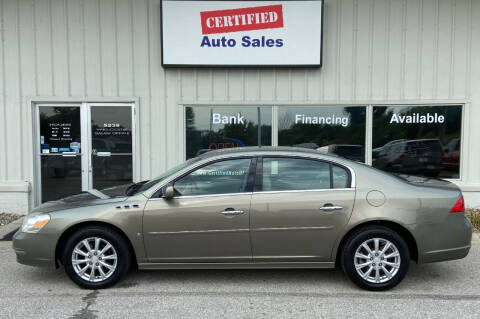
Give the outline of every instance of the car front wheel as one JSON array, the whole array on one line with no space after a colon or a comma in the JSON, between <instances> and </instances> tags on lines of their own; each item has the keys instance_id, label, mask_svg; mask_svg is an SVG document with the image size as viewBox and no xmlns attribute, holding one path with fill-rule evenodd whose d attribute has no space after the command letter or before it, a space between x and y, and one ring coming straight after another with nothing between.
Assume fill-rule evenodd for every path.
<instances>
[{"instance_id":1,"label":"car front wheel","mask_svg":"<svg viewBox=\"0 0 480 319\"><path fill-rule=\"evenodd\" d=\"M121 279L128 271L130 267L131 259L129 248L123 237L113 230L103 227L94 226L81 229L73 234L66 243L63 255L63 264L68 275L75 283L84 288L91 289L98 289L107 288L113 285Z\"/></svg>"},{"instance_id":2,"label":"car front wheel","mask_svg":"<svg viewBox=\"0 0 480 319\"><path fill-rule=\"evenodd\" d=\"M369 290L387 290L392 288L402 281L408 270L410 259L409 249L402 237L392 230L386 227L380 226L371 226L359 230L353 233L347 240L342 251L341 260L343 270L352 281L360 287Z\"/></svg>"}]
</instances>

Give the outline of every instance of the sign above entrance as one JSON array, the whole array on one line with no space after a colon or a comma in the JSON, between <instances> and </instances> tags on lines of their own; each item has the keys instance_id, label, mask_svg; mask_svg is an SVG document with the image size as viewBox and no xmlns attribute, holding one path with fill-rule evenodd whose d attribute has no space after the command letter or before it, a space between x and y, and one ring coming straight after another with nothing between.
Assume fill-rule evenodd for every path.
<instances>
[{"instance_id":1,"label":"sign above entrance","mask_svg":"<svg viewBox=\"0 0 480 319\"><path fill-rule=\"evenodd\" d=\"M220 1L162 0L162 66L188 66L308 66L317 67L321 66L323 0L301 1Z\"/></svg>"}]
</instances>

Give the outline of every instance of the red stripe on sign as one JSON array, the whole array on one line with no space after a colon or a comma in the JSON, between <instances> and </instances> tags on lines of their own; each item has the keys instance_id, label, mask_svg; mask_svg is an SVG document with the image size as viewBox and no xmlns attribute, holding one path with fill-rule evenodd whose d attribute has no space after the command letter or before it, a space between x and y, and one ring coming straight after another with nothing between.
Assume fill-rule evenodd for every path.
<instances>
[{"instance_id":1,"label":"red stripe on sign","mask_svg":"<svg viewBox=\"0 0 480 319\"><path fill-rule=\"evenodd\" d=\"M279 28L283 28L283 17L282 4L278 5L273 5L234 9L207 11L200 12L202 30L202 34L206 34L223 33L255 30Z\"/></svg>"}]
</instances>

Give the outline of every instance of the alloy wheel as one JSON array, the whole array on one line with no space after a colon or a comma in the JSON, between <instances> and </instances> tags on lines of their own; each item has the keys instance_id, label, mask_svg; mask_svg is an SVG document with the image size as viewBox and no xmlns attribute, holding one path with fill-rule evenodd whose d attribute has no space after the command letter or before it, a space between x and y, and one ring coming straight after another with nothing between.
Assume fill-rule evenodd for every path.
<instances>
[{"instance_id":1,"label":"alloy wheel","mask_svg":"<svg viewBox=\"0 0 480 319\"><path fill-rule=\"evenodd\" d=\"M384 283L390 280L396 276L400 268L401 262L401 257L398 248L391 242L383 238L372 238L363 242L357 249L354 256L354 265L357 272L365 281L372 283Z\"/></svg>"},{"instance_id":2,"label":"alloy wheel","mask_svg":"<svg viewBox=\"0 0 480 319\"><path fill-rule=\"evenodd\" d=\"M115 248L105 239L98 237L91 237L82 240L74 247L71 258L72 266L76 274L83 279L90 282L100 282L105 280L111 276L115 271L117 267L118 257Z\"/></svg>"}]
</instances>

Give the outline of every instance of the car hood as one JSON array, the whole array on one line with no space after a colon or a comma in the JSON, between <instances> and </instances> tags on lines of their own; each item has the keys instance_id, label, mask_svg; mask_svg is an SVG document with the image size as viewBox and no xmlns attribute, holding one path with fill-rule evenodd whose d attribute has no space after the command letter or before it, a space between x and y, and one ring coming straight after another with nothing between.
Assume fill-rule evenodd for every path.
<instances>
[{"instance_id":1,"label":"car hood","mask_svg":"<svg viewBox=\"0 0 480 319\"><path fill-rule=\"evenodd\" d=\"M53 201L46 202L32 210L30 213L39 213L37 212L47 213L62 210L81 207L100 205L110 203L123 202L129 197L125 196L111 197L104 193L97 190L88 190L88 191L61 199Z\"/></svg>"}]
</instances>

